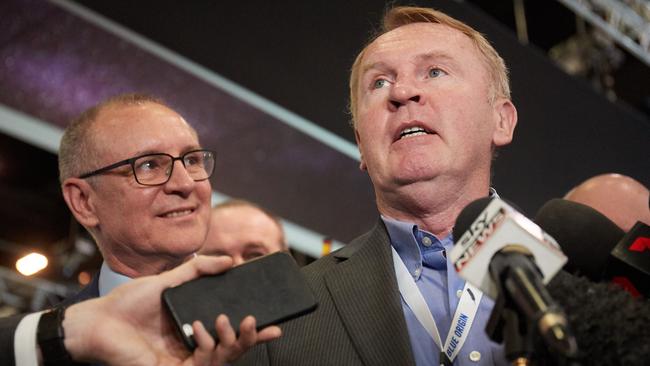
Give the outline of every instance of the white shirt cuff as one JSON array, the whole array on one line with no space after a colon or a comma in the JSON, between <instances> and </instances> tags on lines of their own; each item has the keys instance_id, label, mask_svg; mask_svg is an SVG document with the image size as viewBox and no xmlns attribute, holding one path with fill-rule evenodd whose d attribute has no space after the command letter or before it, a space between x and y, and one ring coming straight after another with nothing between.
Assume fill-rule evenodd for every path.
<instances>
[{"instance_id":1,"label":"white shirt cuff","mask_svg":"<svg viewBox=\"0 0 650 366\"><path fill-rule=\"evenodd\" d=\"M29 314L22 318L15 331L14 337L15 366L38 366L37 345L37 330L39 321L41 316L44 312L38 312Z\"/></svg>"}]
</instances>

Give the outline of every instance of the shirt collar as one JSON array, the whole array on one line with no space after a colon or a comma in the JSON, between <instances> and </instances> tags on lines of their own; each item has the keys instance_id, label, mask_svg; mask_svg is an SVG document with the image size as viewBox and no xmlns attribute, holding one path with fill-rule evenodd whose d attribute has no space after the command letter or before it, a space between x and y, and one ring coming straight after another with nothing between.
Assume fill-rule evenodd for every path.
<instances>
[{"instance_id":1,"label":"shirt collar","mask_svg":"<svg viewBox=\"0 0 650 366\"><path fill-rule=\"evenodd\" d=\"M419 249L418 244L413 233L417 229L417 225L407 222L396 220L382 215L381 218L387 229L391 244L395 249L411 274L418 277L422 266L422 255Z\"/></svg>"},{"instance_id":2,"label":"shirt collar","mask_svg":"<svg viewBox=\"0 0 650 366\"><path fill-rule=\"evenodd\" d=\"M100 271L98 287L99 287L99 295L102 296L106 295L116 287L127 282L131 280L131 278L113 271L109 267L106 262L103 262Z\"/></svg>"},{"instance_id":3,"label":"shirt collar","mask_svg":"<svg viewBox=\"0 0 650 366\"><path fill-rule=\"evenodd\" d=\"M449 251L454 245L452 233L441 239L430 233L419 229L417 225L413 223L401 221L381 215L381 218L385 225L392 245L395 249L411 274L412 274L417 281L422 271L423 261L423 253L427 252L444 250ZM445 270L447 261L442 261L432 268L439 270ZM494 188L490 186L489 191L489 197L498 198L498 194ZM430 246L425 246L423 242L427 237L430 242Z\"/></svg>"},{"instance_id":4,"label":"shirt collar","mask_svg":"<svg viewBox=\"0 0 650 366\"><path fill-rule=\"evenodd\" d=\"M453 240L450 234L441 240L431 233L419 229L416 224L393 219L382 215L381 218L385 224L390 238L391 244L395 249L411 274L418 280L422 272L422 267L426 266L435 270L445 270L447 265L445 257L440 257L441 260L436 261L429 259L425 260L423 256L432 254L437 251L437 255L442 255L440 251L450 249L453 245Z\"/></svg>"}]
</instances>

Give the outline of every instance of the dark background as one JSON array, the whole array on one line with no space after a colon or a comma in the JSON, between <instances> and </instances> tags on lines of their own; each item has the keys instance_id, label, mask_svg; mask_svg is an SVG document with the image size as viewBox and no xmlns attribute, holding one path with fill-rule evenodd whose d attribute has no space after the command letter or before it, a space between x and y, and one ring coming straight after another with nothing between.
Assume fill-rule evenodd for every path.
<instances>
[{"instance_id":1,"label":"dark background","mask_svg":"<svg viewBox=\"0 0 650 366\"><path fill-rule=\"evenodd\" d=\"M650 155L646 146L650 138L650 121L642 109L650 82L648 68L632 57L628 57L618 79L619 94L635 96L614 104L595 91L587 81L573 78L560 71L545 55L546 50L575 32L575 16L558 2L526 2L530 37L536 45L525 47L520 45L513 34L514 20L511 1L477 1L462 3L451 1L399 1L394 3L417 4L442 9L466 21L487 35L504 57L511 70L513 95L520 117L514 143L502 152L496 166L495 187L530 213L551 197L558 196L589 176L605 172L617 172L635 177L647 185L650 181ZM348 71L355 56L377 25L385 6L383 1L337 1L227 2L197 1L180 4L172 1L100 2L87 0L79 2L194 60L351 141L354 135L347 124L348 116L346 112ZM625 78L628 74L635 75L632 83ZM499 18L497 22L483 11Z\"/></svg>"}]
</instances>

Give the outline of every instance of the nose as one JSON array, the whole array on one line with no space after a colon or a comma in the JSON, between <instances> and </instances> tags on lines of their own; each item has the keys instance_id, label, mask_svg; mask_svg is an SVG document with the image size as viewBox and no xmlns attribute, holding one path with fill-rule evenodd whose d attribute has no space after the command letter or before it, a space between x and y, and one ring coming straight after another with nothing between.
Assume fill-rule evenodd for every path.
<instances>
[{"instance_id":1,"label":"nose","mask_svg":"<svg viewBox=\"0 0 650 366\"><path fill-rule=\"evenodd\" d=\"M164 190L169 194L179 194L185 197L189 195L192 191L196 183L190 176L183 164L181 160L173 161L171 169L172 169L170 178L164 186Z\"/></svg>"},{"instance_id":2,"label":"nose","mask_svg":"<svg viewBox=\"0 0 650 366\"><path fill-rule=\"evenodd\" d=\"M420 103L421 99L421 93L418 87L411 83L405 82L397 82L391 89L389 97L390 106L396 110L403 106L407 105L409 102Z\"/></svg>"}]
</instances>

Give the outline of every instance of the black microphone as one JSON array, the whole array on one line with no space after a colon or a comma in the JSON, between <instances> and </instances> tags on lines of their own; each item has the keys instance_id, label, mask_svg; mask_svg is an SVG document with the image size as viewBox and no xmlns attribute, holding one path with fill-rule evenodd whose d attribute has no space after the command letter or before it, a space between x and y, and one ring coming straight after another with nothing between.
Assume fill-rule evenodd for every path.
<instances>
[{"instance_id":1,"label":"black microphone","mask_svg":"<svg viewBox=\"0 0 650 366\"><path fill-rule=\"evenodd\" d=\"M605 271L605 277L611 279L611 281L619 285L636 297L642 296L647 299L650 298L650 226L638 221L629 232L623 237L612 251L611 256Z\"/></svg>"},{"instance_id":2,"label":"black microphone","mask_svg":"<svg viewBox=\"0 0 650 366\"><path fill-rule=\"evenodd\" d=\"M595 282L611 281L620 285L633 295L650 298L650 228L641 222L637 223L629 232L625 233L609 219L591 207L578 203L562 199L553 199L546 203L536 214L535 222L556 239L569 260L564 270L577 275L583 275Z\"/></svg>"},{"instance_id":3,"label":"black microphone","mask_svg":"<svg viewBox=\"0 0 650 366\"><path fill-rule=\"evenodd\" d=\"M580 352L573 360L585 366L628 366L633 365L644 366L648 364L648 355L650 355L650 302L642 299L635 299L626 291L609 283L595 283L584 277L573 275L565 271L560 271L547 286L548 291L564 310L576 338ZM537 358L540 365L561 365L563 360L557 360L552 352L542 351Z\"/></svg>"},{"instance_id":4,"label":"black microphone","mask_svg":"<svg viewBox=\"0 0 650 366\"><path fill-rule=\"evenodd\" d=\"M563 199L552 199L542 206L536 214L534 221L547 232L556 239L563 251L568 256L568 262L564 269L569 272L578 275L582 275L594 281L602 281L609 254L615 245L624 235L624 231L599 212L589 206Z\"/></svg>"},{"instance_id":5,"label":"black microphone","mask_svg":"<svg viewBox=\"0 0 650 366\"><path fill-rule=\"evenodd\" d=\"M553 300L544 286L565 263L566 259L553 239L546 234L534 223L518 212L503 200L496 198L483 198L470 203L459 215L452 233L457 241L449 256L461 277L478 287L490 297L497 299L497 304L487 331L499 342L500 337L493 334L500 320L501 305L508 307L513 303L516 312L525 316L528 321L534 324L548 346L566 356L573 357L577 351L577 346L561 307Z\"/></svg>"}]
</instances>

